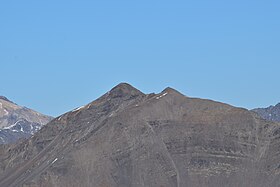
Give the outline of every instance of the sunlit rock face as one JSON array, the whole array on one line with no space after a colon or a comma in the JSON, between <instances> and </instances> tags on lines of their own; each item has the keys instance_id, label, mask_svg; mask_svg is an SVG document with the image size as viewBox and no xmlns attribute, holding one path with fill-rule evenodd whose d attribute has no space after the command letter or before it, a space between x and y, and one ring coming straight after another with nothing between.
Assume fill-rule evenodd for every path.
<instances>
[{"instance_id":1,"label":"sunlit rock face","mask_svg":"<svg viewBox=\"0 0 280 187\"><path fill-rule=\"evenodd\" d=\"M49 122L52 118L48 116L44 115L41 114L28 108L19 106L6 98L7 97L1 96L0 97L0 144L4 144L13 143L17 141L22 138L27 138L34 134L36 132L44 125Z\"/></svg>"}]
</instances>

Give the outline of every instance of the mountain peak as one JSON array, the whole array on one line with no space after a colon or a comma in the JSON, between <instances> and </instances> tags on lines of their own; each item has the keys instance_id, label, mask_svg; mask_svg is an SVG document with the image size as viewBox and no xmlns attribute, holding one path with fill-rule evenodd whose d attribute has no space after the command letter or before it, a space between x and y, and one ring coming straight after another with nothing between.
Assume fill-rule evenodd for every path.
<instances>
[{"instance_id":1,"label":"mountain peak","mask_svg":"<svg viewBox=\"0 0 280 187\"><path fill-rule=\"evenodd\" d=\"M184 95L175 89L170 87L168 87L166 88L161 92L162 94L166 93L180 95Z\"/></svg>"},{"instance_id":2,"label":"mountain peak","mask_svg":"<svg viewBox=\"0 0 280 187\"><path fill-rule=\"evenodd\" d=\"M127 83L121 83L119 84L109 91L109 95L113 97L120 97L129 95L131 96L135 96L144 95L144 93L143 93L134 87Z\"/></svg>"},{"instance_id":3,"label":"mountain peak","mask_svg":"<svg viewBox=\"0 0 280 187\"><path fill-rule=\"evenodd\" d=\"M178 93L178 91L173 88L169 87L165 88L162 92L166 92L170 93L174 92Z\"/></svg>"},{"instance_id":4,"label":"mountain peak","mask_svg":"<svg viewBox=\"0 0 280 187\"><path fill-rule=\"evenodd\" d=\"M117 89L121 89L134 90L138 90L136 88L129 84L124 82L120 83L113 88L112 89L112 90Z\"/></svg>"},{"instance_id":5,"label":"mountain peak","mask_svg":"<svg viewBox=\"0 0 280 187\"><path fill-rule=\"evenodd\" d=\"M43 115L33 110L18 105L14 103L5 97L4 96L0 96L0 144L4 144L11 143L15 142L22 138L27 138L29 137L39 130L42 126L49 122L52 118L48 116Z\"/></svg>"}]
</instances>

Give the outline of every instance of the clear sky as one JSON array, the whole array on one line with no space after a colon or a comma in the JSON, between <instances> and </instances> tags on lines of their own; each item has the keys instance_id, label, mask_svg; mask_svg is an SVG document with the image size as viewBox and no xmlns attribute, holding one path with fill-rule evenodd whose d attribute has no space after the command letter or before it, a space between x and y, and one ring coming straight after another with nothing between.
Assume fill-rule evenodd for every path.
<instances>
[{"instance_id":1,"label":"clear sky","mask_svg":"<svg viewBox=\"0 0 280 187\"><path fill-rule=\"evenodd\" d=\"M56 116L84 104L94 100L120 82L128 82L146 93L159 92L168 86L175 88L188 96L212 99L247 108L262 107L280 102L280 10L280 0L236 0L232 1L218 0L111 0L49 0L45 1L31 0L10 0L0 2L0 62L1 78L0 95L4 95L19 104L29 107L46 114Z\"/></svg>"}]
</instances>

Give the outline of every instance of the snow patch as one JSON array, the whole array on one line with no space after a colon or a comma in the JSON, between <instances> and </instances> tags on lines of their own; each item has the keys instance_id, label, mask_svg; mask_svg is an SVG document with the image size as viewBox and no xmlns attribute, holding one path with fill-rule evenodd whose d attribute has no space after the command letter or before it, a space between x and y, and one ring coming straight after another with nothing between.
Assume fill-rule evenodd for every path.
<instances>
[{"instance_id":1,"label":"snow patch","mask_svg":"<svg viewBox=\"0 0 280 187\"><path fill-rule=\"evenodd\" d=\"M8 115L9 113L5 108L4 110L5 114L3 115Z\"/></svg>"},{"instance_id":2,"label":"snow patch","mask_svg":"<svg viewBox=\"0 0 280 187\"><path fill-rule=\"evenodd\" d=\"M52 163L53 164L59 159L57 158L53 160Z\"/></svg>"},{"instance_id":3,"label":"snow patch","mask_svg":"<svg viewBox=\"0 0 280 187\"><path fill-rule=\"evenodd\" d=\"M21 129L19 130L22 132L24 132L23 129L22 125L20 125Z\"/></svg>"},{"instance_id":4,"label":"snow patch","mask_svg":"<svg viewBox=\"0 0 280 187\"><path fill-rule=\"evenodd\" d=\"M155 98L158 99L159 99L167 95L169 93L165 93L161 95L157 97Z\"/></svg>"},{"instance_id":5,"label":"snow patch","mask_svg":"<svg viewBox=\"0 0 280 187\"><path fill-rule=\"evenodd\" d=\"M83 106L79 107L71 111L73 112L77 111L85 107L86 106Z\"/></svg>"},{"instance_id":6,"label":"snow patch","mask_svg":"<svg viewBox=\"0 0 280 187\"><path fill-rule=\"evenodd\" d=\"M22 121L23 120L20 120L18 121L12 125L9 126L2 129L10 129L17 125L18 123Z\"/></svg>"}]
</instances>

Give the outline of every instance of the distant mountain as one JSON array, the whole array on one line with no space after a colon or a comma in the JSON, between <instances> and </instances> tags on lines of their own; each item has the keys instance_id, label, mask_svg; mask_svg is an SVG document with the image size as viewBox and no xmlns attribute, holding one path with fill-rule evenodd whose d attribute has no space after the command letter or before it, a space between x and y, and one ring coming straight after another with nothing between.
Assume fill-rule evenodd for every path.
<instances>
[{"instance_id":1,"label":"distant mountain","mask_svg":"<svg viewBox=\"0 0 280 187\"><path fill-rule=\"evenodd\" d=\"M34 134L36 132L44 125L49 122L52 118L53 117L46 116L25 107L18 106L18 105L4 97L5 96L0 96L0 144L3 144L12 143L16 141L21 138L27 138Z\"/></svg>"},{"instance_id":2,"label":"distant mountain","mask_svg":"<svg viewBox=\"0 0 280 187\"><path fill-rule=\"evenodd\" d=\"M261 108L253 109L252 111L256 112L257 113L263 118L270 121L280 122L280 103L276 104L278 105L268 107L266 108Z\"/></svg>"},{"instance_id":3,"label":"distant mountain","mask_svg":"<svg viewBox=\"0 0 280 187\"><path fill-rule=\"evenodd\" d=\"M280 186L280 124L264 120L253 112L214 101L187 97L172 88L167 88L158 94L145 94L130 85L123 83L114 88L98 99L86 105L73 110L53 120L45 126L31 138L15 145L0 145L0 187L13 187L22 186L29 187L50 186L85 187L176 187L251 187Z\"/></svg>"}]
</instances>

